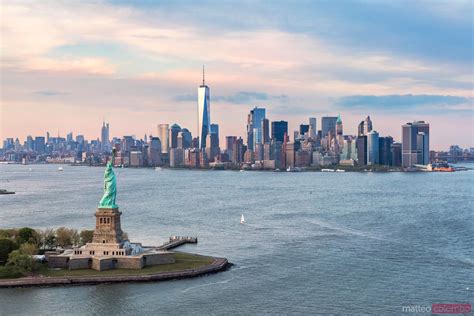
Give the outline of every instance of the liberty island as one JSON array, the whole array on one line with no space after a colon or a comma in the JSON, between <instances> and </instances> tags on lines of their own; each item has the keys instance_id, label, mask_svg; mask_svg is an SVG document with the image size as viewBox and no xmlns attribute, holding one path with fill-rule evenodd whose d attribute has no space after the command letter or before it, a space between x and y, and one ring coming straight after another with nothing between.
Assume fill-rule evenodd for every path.
<instances>
[{"instance_id":1,"label":"liberty island","mask_svg":"<svg viewBox=\"0 0 474 316\"><path fill-rule=\"evenodd\" d=\"M116 202L117 188L116 176L113 170L113 162L116 151L113 151L112 159L107 163L104 175L104 194L100 201L95 215L96 219L96 225L91 242L87 243L83 246L70 249L45 252L45 258L49 269L37 278L8 279L0 281L0 287L67 284L97 284L105 282L144 281L152 281L191 277L223 270L229 266L227 259L207 257L193 254L179 253L168 250L180 246L186 243L197 243L197 238L171 236L169 241L161 246L144 246L140 243L132 243L125 236L121 228L121 213ZM176 261L196 260L197 265L192 265L192 269L182 269L182 264ZM112 277L110 275L104 276L97 272L118 269L122 272ZM127 276L127 270L144 270L143 276L134 272ZM155 269L156 266L166 266L166 269ZM81 273L74 273L75 269ZM147 267L152 269L143 269Z\"/></svg>"}]
</instances>

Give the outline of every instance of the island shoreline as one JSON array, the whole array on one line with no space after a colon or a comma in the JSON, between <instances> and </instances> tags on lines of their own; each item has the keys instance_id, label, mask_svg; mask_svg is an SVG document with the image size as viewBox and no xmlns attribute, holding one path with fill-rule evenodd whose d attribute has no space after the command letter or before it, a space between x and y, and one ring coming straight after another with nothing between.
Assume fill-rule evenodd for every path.
<instances>
[{"instance_id":1,"label":"island shoreline","mask_svg":"<svg viewBox=\"0 0 474 316\"><path fill-rule=\"evenodd\" d=\"M221 272L228 269L233 265L225 258L214 257L213 263L194 269L187 269L179 271L154 273L139 275L126 275L128 274L113 276L85 276L63 277L43 277L39 276L35 277L25 277L17 279L6 279L0 280L0 288L40 287L68 286L75 285L92 285L118 283L133 282L155 282L191 278Z\"/></svg>"}]
</instances>

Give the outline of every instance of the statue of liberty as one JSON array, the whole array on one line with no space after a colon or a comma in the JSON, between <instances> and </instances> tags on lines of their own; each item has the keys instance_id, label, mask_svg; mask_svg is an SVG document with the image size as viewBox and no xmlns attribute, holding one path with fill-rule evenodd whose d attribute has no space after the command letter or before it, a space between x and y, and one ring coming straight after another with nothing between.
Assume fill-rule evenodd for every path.
<instances>
[{"instance_id":1,"label":"statue of liberty","mask_svg":"<svg viewBox=\"0 0 474 316\"><path fill-rule=\"evenodd\" d=\"M116 150L114 147L111 160L107 163L104 175L104 194L99 203L99 208L106 208L111 209L118 208L118 205L116 203L116 180L115 175L113 169L114 160L116 152Z\"/></svg>"}]
</instances>

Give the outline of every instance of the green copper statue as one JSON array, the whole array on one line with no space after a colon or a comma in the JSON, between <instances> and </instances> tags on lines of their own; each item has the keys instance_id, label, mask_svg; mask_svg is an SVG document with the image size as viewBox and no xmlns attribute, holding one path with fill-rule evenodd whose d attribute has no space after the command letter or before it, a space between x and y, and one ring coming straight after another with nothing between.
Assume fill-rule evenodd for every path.
<instances>
[{"instance_id":1,"label":"green copper statue","mask_svg":"<svg viewBox=\"0 0 474 316\"><path fill-rule=\"evenodd\" d=\"M104 175L104 194L102 198L99 203L99 208L118 208L118 205L116 203L116 180L115 175L113 169L114 160L116 151L114 148L112 154L112 159L107 163Z\"/></svg>"}]
</instances>

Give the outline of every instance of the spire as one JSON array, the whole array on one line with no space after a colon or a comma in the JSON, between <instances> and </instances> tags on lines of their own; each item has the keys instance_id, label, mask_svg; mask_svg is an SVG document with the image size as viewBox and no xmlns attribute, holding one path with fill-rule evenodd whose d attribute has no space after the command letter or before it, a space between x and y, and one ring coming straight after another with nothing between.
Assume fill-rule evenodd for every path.
<instances>
[{"instance_id":1,"label":"spire","mask_svg":"<svg viewBox=\"0 0 474 316\"><path fill-rule=\"evenodd\" d=\"M203 64L203 84L202 84L204 87L205 83L205 69Z\"/></svg>"}]
</instances>

